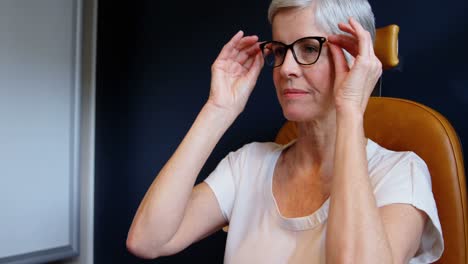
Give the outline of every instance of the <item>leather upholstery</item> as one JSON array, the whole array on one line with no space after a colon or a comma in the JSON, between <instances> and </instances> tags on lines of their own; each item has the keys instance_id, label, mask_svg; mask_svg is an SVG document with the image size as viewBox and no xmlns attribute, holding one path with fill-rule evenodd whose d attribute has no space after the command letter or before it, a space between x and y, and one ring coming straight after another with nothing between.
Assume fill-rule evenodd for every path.
<instances>
[{"instance_id":1,"label":"leather upholstery","mask_svg":"<svg viewBox=\"0 0 468 264\"><path fill-rule=\"evenodd\" d=\"M433 109L416 102L402 99L379 97L371 97L365 115L364 125L366 136L386 148L398 151L410 150L419 155L427 163L432 179L432 187L438 210L443 232L445 247L444 253L438 263L457 264L468 263L468 237L467 204L465 174L461 147L459 139L454 129L447 119ZM288 122L280 129L275 141L281 144L285 144L296 137L296 125L292 122Z\"/></svg>"},{"instance_id":2,"label":"leather upholstery","mask_svg":"<svg viewBox=\"0 0 468 264\"><path fill-rule=\"evenodd\" d=\"M394 24L383 27L376 28L376 34L374 46L374 52L381 62L384 70L392 68L399 64L398 51L398 40L399 26Z\"/></svg>"}]
</instances>

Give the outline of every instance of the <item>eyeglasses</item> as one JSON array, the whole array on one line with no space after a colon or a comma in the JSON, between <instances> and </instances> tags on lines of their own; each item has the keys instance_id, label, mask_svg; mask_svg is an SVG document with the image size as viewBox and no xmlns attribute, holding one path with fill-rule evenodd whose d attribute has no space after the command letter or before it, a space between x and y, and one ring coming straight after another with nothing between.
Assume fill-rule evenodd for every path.
<instances>
[{"instance_id":1,"label":"eyeglasses","mask_svg":"<svg viewBox=\"0 0 468 264\"><path fill-rule=\"evenodd\" d=\"M310 36L312 37L307 37L301 38L288 45L278 41L269 41L259 44L266 64L273 67L277 67L282 65L285 59L288 50L291 49L294 58L297 63L301 65L310 65L316 63L320 55L322 48L323 44L327 39L324 37Z\"/></svg>"}]
</instances>

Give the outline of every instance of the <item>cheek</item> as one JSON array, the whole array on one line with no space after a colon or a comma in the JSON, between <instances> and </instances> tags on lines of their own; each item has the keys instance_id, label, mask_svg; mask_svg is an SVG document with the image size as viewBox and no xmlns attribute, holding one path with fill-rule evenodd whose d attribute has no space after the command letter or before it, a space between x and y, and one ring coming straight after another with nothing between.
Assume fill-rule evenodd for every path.
<instances>
[{"instance_id":1,"label":"cheek","mask_svg":"<svg viewBox=\"0 0 468 264\"><path fill-rule=\"evenodd\" d=\"M333 89L333 87L335 76L333 65L331 61L326 58L320 58L324 60L308 69L304 76L308 83L312 85L322 91L328 91Z\"/></svg>"},{"instance_id":2,"label":"cheek","mask_svg":"<svg viewBox=\"0 0 468 264\"><path fill-rule=\"evenodd\" d=\"M335 73L334 62L330 53L328 49L327 49L325 53L323 55L324 64L325 64L323 68L324 74L324 78L326 82L327 83L331 86L333 87L334 82L335 78Z\"/></svg>"}]
</instances>

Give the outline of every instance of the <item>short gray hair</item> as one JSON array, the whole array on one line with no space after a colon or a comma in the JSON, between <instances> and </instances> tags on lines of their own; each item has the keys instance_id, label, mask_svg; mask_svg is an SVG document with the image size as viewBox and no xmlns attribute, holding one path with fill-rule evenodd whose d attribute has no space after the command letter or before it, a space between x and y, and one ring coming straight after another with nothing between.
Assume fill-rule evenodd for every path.
<instances>
[{"instance_id":1,"label":"short gray hair","mask_svg":"<svg viewBox=\"0 0 468 264\"><path fill-rule=\"evenodd\" d=\"M349 18L352 17L358 21L363 27L365 29L370 32L373 41L375 38L375 19L370 5L367 0L272 0L269 7L268 14L268 18L271 24L274 17L281 9L290 8L305 8L315 4L314 13L315 11L316 22L319 27L326 32L332 34L344 34L338 27L338 23L343 22L347 23Z\"/></svg>"}]
</instances>

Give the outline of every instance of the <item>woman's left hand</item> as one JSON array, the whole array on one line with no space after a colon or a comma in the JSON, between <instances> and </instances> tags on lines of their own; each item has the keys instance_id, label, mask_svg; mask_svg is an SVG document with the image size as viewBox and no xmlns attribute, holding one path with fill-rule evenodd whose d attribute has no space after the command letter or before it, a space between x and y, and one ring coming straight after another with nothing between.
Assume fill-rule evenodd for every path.
<instances>
[{"instance_id":1,"label":"woman's left hand","mask_svg":"<svg viewBox=\"0 0 468 264\"><path fill-rule=\"evenodd\" d=\"M351 36L343 34L337 35L332 35L328 37L329 44L334 63L335 73L334 94L337 111L349 111L358 110L363 114L367 105L368 100L378 80L382 73L382 64L376 56L374 52L372 39L370 33L363 28L354 18L349 18L349 24L340 23L338 26L341 30L350 34ZM354 57L354 62L348 65L342 48Z\"/></svg>"}]
</instances>

